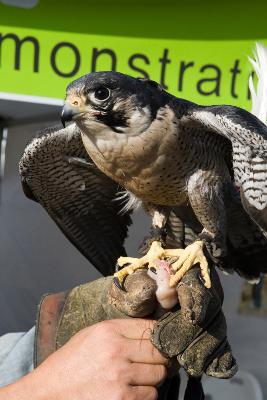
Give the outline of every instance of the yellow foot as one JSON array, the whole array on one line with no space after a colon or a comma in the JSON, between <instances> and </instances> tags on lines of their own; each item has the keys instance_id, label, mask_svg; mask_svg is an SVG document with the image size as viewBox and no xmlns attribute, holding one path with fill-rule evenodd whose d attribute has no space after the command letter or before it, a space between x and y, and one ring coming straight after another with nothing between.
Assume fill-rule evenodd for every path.
<instances>
[{"instance_id":1,"label":"yellow foot","mask_svg":"<svg viewBox=\"0 0 267 400\"><path fill-rule=\"evenodd\" d=\"M158 260L162 260L169 257L178 257L185 251L182 249L163 249L159 241L154 241L151 246L148 252L145 256L141 258L121 257L118 259L117 263L120 267L124 267L114 274L114 278L115 278L118 285L122 287L122 283L126 276L131 274L138 269L145 268L149 268L153 267L157 268L155 261Z\"/></svg>"},{"instance_id":2,"label":"yellow foot","mask_svg":"<svg viewBox=\"0 0 267 400\"><path fill-rule=\"evenodd\" d=\"M204 244L202 241L197 241L192 244L186 247L181 255L178 260L172 264L172 270L177 271L170 279L170 286L172 287L176 286L178 282L182 279L186 272L192 268L195 264L199 263L202 277L203 278L205 287L209 288L211 287L211 283L208 264L207 260L203 252L203 248Z\"/></svg>"}]
</instances>

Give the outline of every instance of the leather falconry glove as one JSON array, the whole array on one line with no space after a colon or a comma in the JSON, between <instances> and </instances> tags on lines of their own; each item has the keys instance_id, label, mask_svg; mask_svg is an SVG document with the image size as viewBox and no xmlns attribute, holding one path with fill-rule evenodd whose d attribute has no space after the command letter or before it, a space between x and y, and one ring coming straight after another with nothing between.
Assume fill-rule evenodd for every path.
<instances>
[{"instance_id":1,"label":"leather falconry glove","mask_svg":"<svg viewBox=\"0 0 267 400\"><path fill-rule=\"evenodd\" d=\"M204 372L209 375L220 378L230 378L235 374L237 367L227 340L225 319L221 309L223 298L223 291L216 271L212 267L211 272L212 285L210 289L205 288L199 277L199 268L194 268L186 274L177 288L179 303L173 310L167 312L158 305L155 294L156 288L156 282L148 276L145 270L140 270L127 277L125 284L126 291L121 290L113 284L113 277L101 278L95 281L76 287L68 292L44 296L40 305L37 323L37 329L35 353L35 366L39 364L54 351L64 345L75 333L86 327L107 319L135 317L147 317L157 319L151 338L154 345L163 353L171 358L177 359L191 377L200 377Z\"/></svg>"}]
</instances>

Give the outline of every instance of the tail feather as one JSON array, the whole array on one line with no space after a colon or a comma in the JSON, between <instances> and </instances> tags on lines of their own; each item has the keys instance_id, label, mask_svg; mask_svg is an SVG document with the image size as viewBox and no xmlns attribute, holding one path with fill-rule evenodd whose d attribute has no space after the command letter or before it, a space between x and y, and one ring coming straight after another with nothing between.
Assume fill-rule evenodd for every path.
<instances>
[{"instance_id":1,"label":"tail feather","mask_svg":"<svg viewBox=\"0 0 267 400\"><path fill-rule=\"evenodd\" d=\"M261 229L267 232L267 160L266 153L261 155L252 153L250 148L246 149L239 146L234 152L233 160L233 164L237 166L235 173L235 180L239 183L242 202L245 210ZM254 54L254 59L249 58L258 79L256 88L254 85L252 75L249 80L249 86L252 98L252 113L266 125L267 119L267 48L261 44L256 43L256 48ZM239 164L242 164L242 168L237 169ZM235 159L235 153L237 153L239 158ZM240 163L240 157L242 157L242 163Z\"/></svg>"},{"instance_id":2,"label":"tail feather","mask_svg":"<svg viewBox=\"0 0 267 400\"><path fill-rule=\"evenodd\" d=\"M233 189L227 202L228 242L228 249L229 259L227 264L226 262L227 267L235 270L242 276L251 281L259 278L261 273L267 273L267 240L260 228L254 223L244 209L239 198Z\"/></svg>"}]
</instances>

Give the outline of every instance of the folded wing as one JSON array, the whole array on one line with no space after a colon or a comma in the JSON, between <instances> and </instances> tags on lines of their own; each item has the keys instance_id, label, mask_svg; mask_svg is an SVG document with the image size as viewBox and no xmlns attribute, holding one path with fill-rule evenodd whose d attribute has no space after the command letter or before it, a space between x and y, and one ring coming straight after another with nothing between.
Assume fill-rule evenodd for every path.
<instances>
[{"instance_id":1,"label":"folded wing","mask_svg":"<svg viewBox=\"0 0 267 400\"><path fill-rule=\"evenodd\" d=\"M199 128L200 127L209 134L216 134L221 136L231 142L232 148L232 165L235 183L240 190L241 198L244 207L252 219L266 232L267 230L267 126L251 113L237 107L229 106L208 106L206 107L196 106L191 108L189 112L182 119L183 125L192 124Z\"/></svg>"}]
</instances>

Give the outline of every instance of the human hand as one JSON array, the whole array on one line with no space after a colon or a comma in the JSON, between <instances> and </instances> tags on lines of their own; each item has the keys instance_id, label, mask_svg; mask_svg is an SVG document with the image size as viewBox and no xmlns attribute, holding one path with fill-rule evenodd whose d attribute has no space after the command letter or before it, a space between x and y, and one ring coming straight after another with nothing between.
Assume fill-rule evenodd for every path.
<instances>
[{"instance_id":1,"label":"human hand","mask_svg":"<svg viewBox=\"0 0 267 400\"><path fill-rule=\"evenodd\" d=\"M227 328L225 318L222 311L223 293L219 278L215 268L211 268L211 274L212 288L206 289L199 276L199 269L196 267L187 272L177 287L177 294L180 304L170 311L162 309L155 301L155 283L146 275L145 271L140 271L128 276L125 284L126 292L112 285L109 294L115 307L126 314L133 316L142 316L152 313L153 318L158 319L151 338L155 346L166 355L172 358L176 358L190 376L199 377L204 373L219 378L231 378L237 370L237 366L227 339Z\"/></svg>"},{"instance_id":2,"label":"human hand","mask_svg":"<svg viewBox=\"0 0 267 400\"><path fill-rule=\"evenodd\" d=\"M30 398L37 400L101 400L105 399L116 400L152 400L157 399L157 393L156 386L163 382L166 377L166 371L167 359L152 345L150 338L153 327L153 321L142 319L133 319L129 320L115 320L98 323L77 333L62 347L56 352L51 355L37 368L31 373L16 383L6 388L6 392L0 392L0 399L12 399L25 400Z\"/></svg>"},{"instance_id":3,"label":"human hand","mask_svg":"<svg viewBox=\"0 0 267 400\"><path fill-rule=\"evenodd\" d=\"M152 340L155 346L170 358L176 359L191 376L199 377L205 372L210 375L222 378L228 378L234 375L237 369L236 363L227 340L227 329L225 319L222 312L223 292L218 275L215 269L211 267L211 277L212 285L211 289L206 289L199 277L199 267L189 270L177 287L177 294L180 304L170 311L162 310L157 303L155 294L157 287L155 281L148 276L145 270L138 271L127 277L124 286L125 292L114 285L112 277L105 278L77 287L70 292L65 303L59 324L56 329L56 339L57 347L61 347L65 343L79 330L86 326L91 325L102 320L131 317L143 317L149 315L158 320L152 335Z\"/></svg>"},{"instance_id":4,"label":"human hand","mask_svg":"<svg viewBox=\"0 0 267 400\"><path fill-rule=\"evenodd\" d=\"M226 323L221 310L223 293L217 273L213 268L211 272L212 288L206 289L199 278L199 268L194 268L186 274L177 288L177 292L180 304L170 311L162 310L157 303L155 293L157 288L154 280L149 277L145 270L136 272L127 277L124 286L127 291L122 291L114 285L112 277L104 278L76 287L65 296L64 306L54 320L50 318L50 313L45 312L46 308L46 297L43 302L44 315L48 315L48 321L40 319L39 346L37 346L37 360L39 365L47 356L47 345L50 350L59 349L63 346L79 331L88 326L92 326L100 321L126 318L150 315L154 319L159 318L153 331L151 338L154 344L160 351L173 360L178 361L192 377L199 377L204 373L223 378L228 378L234 375L237 367L226 337ZM47 303L51 303L54 295L49 295ZM99 347L101 352L105 350L101 343ZM42 331L51 329L54 333ZM45 343L42 339L51 337ZM127 324L132 322L127 318Z\"/></svg>"}]
</instances>

